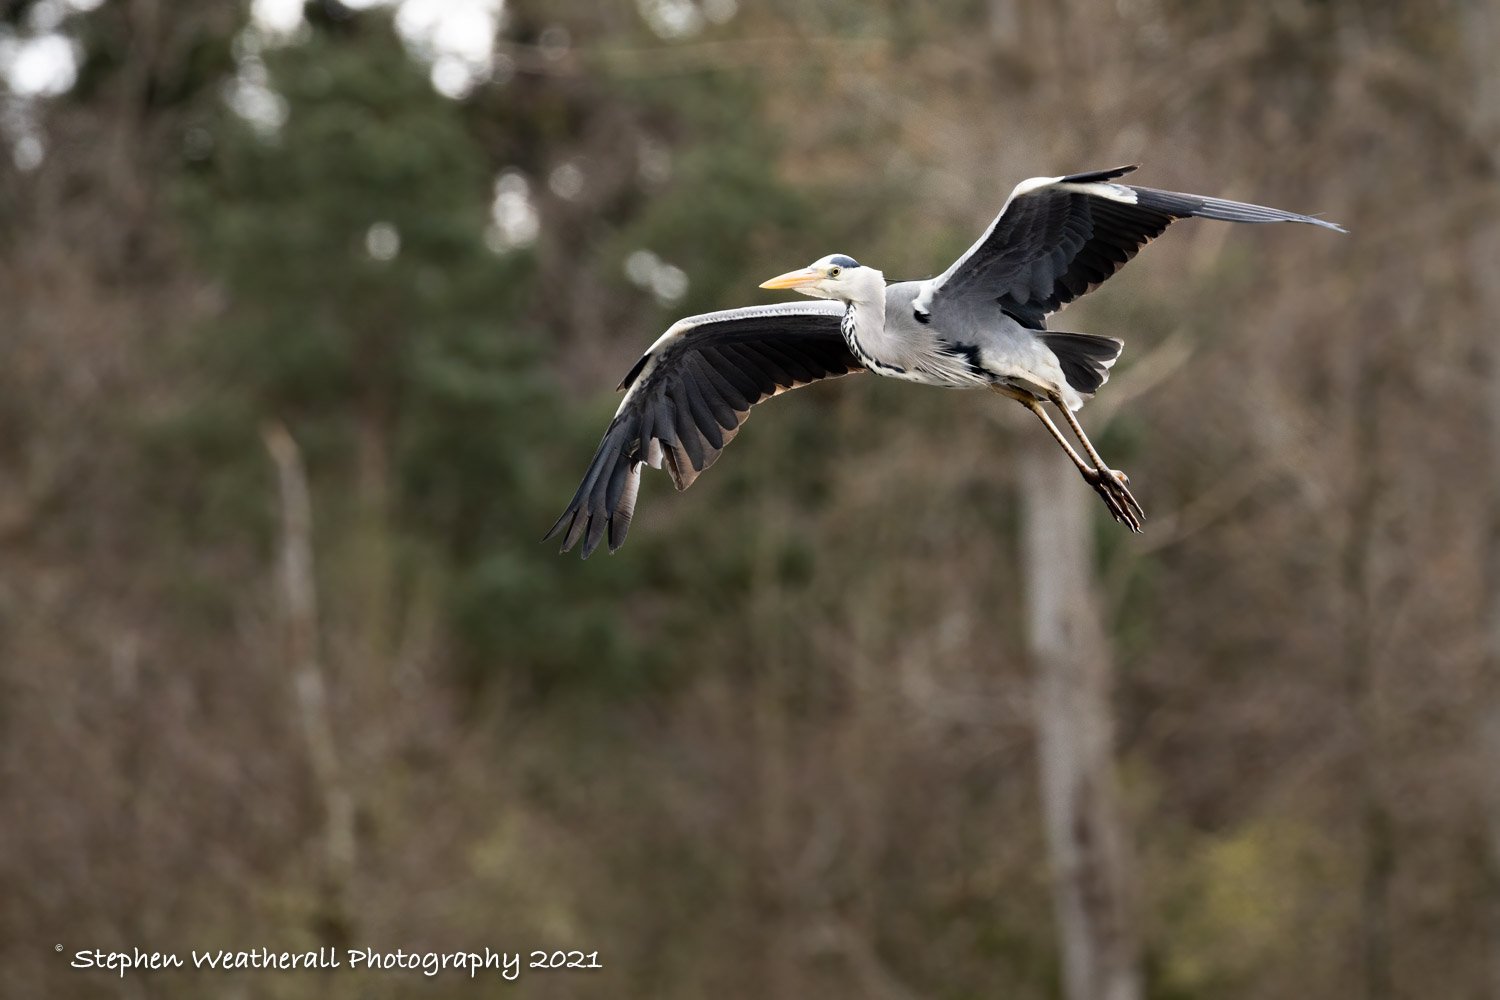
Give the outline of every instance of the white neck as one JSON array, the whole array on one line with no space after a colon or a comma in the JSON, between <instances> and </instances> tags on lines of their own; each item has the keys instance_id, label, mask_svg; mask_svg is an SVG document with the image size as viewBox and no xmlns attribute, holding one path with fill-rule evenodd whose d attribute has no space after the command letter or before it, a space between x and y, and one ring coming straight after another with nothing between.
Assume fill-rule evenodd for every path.
<instances>
[{"instance_id":1,"label":"white neck","mask_svg":"<svg viewBox=\"0 0 1500 1000\"><path fill-rule=\"evenodd\" d=\"M863 266L844 272L844 284L848 286L844 301L851 307L859 306L880 314L883 320L885 297L885 280L882 272L870 267Z\"/></svg>"},{"instance_id":2,"label":"white neck","mask_svg":"<svg viewBox=\"0 0 1500 1000\"><path fill-rule=\"evenodd\" d=\"M896 339L887 335L885 320L885 281L880 271L862 266L858 271L858 281L848 283L845 300L847 310L841 326L845 338L852 351L870 370L885 374L895 374L891 366L905 368L909 360Z\"/></svg>"}]
</instances>

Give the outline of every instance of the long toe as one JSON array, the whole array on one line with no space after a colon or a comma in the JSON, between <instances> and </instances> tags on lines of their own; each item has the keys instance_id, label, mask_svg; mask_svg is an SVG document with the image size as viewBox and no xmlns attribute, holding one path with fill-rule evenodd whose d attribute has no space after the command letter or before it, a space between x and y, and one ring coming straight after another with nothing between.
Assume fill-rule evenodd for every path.
<instances>
[{"instance_id":1,"label":"long toe","mask_svg":"<svg viewBox=\"0 0 1500 1000\"><path fill-rule=\"evenodd\" d=\"M1141 532L1144 512L1126 485L1128 480L1123 474L1113 470L1092 470L1084 476L1104 502L1114 519L1128 527L1133 532Z\"/></svg>"},{"instance_id":2,"label":"long toe","mask_svg":"<svg viewBox=\"0 0 1500 1000\"><path fill-rule=\"evenodd\" d=\"M1135 531L1132 514L1109 484L1101 479L1090 482L1115 520L1130 527Z\"/></svg>"},{"instance_id":3,"label":"long toe","mask_svg":"<svg viewBox=\"0 0 1500 1000\"><path fill-rule=\"evenodd\" d=\"M1144 510L1129 488L1129 477L1123 472L1116 470L1108 470L1110 476L1114 479L1122 500L1133 516L1135 530L1139 531L1145 518Z\"/></svg>"}]
</instances>

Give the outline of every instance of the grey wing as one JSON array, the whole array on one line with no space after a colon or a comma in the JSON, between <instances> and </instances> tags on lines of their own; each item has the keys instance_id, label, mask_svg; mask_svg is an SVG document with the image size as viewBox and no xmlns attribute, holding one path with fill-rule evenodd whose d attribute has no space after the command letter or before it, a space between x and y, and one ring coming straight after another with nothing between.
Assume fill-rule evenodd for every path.
<instances>
[{"instance_id":1,"label":"grey wing","mask_svg":"<svg viewBox=\"0 0 1500 1000\"><path fill-rule=\"evenodd\" d=\"M1176 219L1195 217L1246 223L1299 222L1344 232L1340 226L1309 216L1251 204L1114 183L1135 166L1051 178L1033 178L1019 183L993 223L975 244L940 276L929 281L915 304L918 311L930 311L961 300L995 302L1018 321L1039 329L1047 315L1103 283Z\"/></svg>"},{"instance_id":2,"label":"grey wing","mask_svg":"<svg viewBox=\"0 0 1500 1000\"><path fill-rule=\"evenodd\" d=\"M621 384L626 393L568 507L543 539L563 535L563 553L582 540L586 558L607 534L611 553L622 544L633 515L642 463L668 470L678 490L686 489L715 460L739 430L754 404L792 388L862 370L839 331L844 308L838 303L821 301L770 305L705 314L679 321L636 363Z\"/></svg>"}]
</instances>

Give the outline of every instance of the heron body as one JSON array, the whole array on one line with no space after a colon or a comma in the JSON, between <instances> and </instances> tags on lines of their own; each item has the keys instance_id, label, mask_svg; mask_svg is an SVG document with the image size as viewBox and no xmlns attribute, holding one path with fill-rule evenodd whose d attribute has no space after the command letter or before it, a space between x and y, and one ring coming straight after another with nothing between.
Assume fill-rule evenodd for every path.
<instances>
[{"instance_id":1,"label":"heron body","mask_svg":"<svg viewBox=\"0 0 1500 1000\"><path fill-rule=\"evenodd\" d=\"M915 308L927 282L905 281L886 285L880 271L861 266L861 288L850 292L864 297L850 300L839 326L846 343L864 369L878 375L940 387L1014 389L1036 394L1050 387L1064 396L1073 410L1082 406L1083 396L1066 380L1055 349L1047 345L1044 332L1030 330L1009 316L964 309L942 310L934 317ZM1112 346L1120 343L1106 338L1096 338Z\"/></svg>"},{"instance_id":2,"label":"heron body","mask_svg":"<svg viewBox=\"0 0 1500 1000\"><path fill-rule=\"evenodd\" d=\"M676 323L639 359L621 383L625 395L572 501L546 536L563 535L563 552L582 541L585 557L607 536L611 552L621 545L633 515L642 465L667 469L678 489L686 489L721 453L757 402L812 381L859 372L939 387L990 389L1021 402L1035 413L1117 520L1138 532L1145 516L1123 473L1107 468L1073 414L1104 384L1124 345L1115 338L1047 330L1047 317L1111 276L1176 219L1197 217L1248 223L1299 222L1344 231L1324 220L1256 205L1119 184L1115 180L1135 167L1023 181L979 240L941 274L928 280L887 283L881 271L838 253L763 283L762 288L794 289L815 301L747 307L689 317ZM1050 417L1043 404L1055 406L1083 448L1081 457Z\"/></svg>"}]
</instances>

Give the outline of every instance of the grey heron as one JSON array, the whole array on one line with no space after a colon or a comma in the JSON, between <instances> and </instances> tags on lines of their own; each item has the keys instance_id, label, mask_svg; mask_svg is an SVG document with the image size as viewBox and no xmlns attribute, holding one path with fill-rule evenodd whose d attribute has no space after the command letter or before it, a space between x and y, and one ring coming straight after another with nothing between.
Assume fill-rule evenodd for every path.
<instances>
[{"instance_id":1,"label":"grey heron","mask_svg":"<svg viewBox=\"0 0 1500 1000\"><path fill-rule=\"evenodd\" d=\"M932 386L988 389L1017 400L1039 418L1117 521L1139 532L1145 515L1124 474L1105 465L1074 414L1107 380L1124 344L1113 337L1047 330L1047 317L1105 281L1176 220L1193 217L1244 223L1299 222L1343 232L1343 228L1321 219L1261 206L1117 183L1136 166L1021 181L981 237L942 273L931 279L888 283L880 271L839 253L764 282L761 288L794 290L819 301L752 306L688 317L673 324L636 362L617 388L626 392L572 500L545 538L562 535L562 552L582 541L586 558L607 535L611 553L622 544L634 513L642 464L666 469L680 491L714 462L759 401L816 381L862 371ZM1055 406L1084 450L1081 457L1044 408Z\"/></svg>"}]
</instances>

